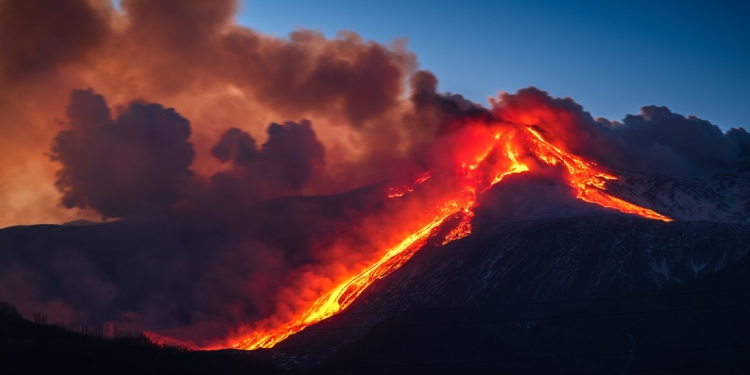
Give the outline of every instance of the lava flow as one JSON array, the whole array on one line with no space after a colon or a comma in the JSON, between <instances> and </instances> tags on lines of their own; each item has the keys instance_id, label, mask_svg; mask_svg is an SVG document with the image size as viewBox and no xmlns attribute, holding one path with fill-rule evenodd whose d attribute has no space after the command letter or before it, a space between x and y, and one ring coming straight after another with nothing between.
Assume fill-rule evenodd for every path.
<instances>
[{"instance_id":1,"label":"lava flow","mask_svg":"<svg viewBox=\"0 0 750 375\"><path fill-rule=\"evenodd\" d=\"M562 165L567 169L566 183L577 191L577 199L651 219L671 221L668 217L606 194L606 181L617 178L598 169L596 164L566 152L546 141L539 132L530 127L514 126L499 127L504 132L497 132L497 127L473 126L463 134L473 147L454 147L446 152L454 157L453 172L439 171L425 174L410 185L404 185L391 189L388 197L397 198L414 191L415 186L423 183L434 175L439 175L451 182L446 184L448 192L435 199L431 216L427 215L418 223L408 223L417 229L409 234L400 242L383 253L381 258L369 266L340 283L315 301L303 312L287 323L271 329L259 329L233 347L239 349L269 348L288 337L345 309L373 282L390 274L411 258L449 218L460 218L460 222L443 238L442 245L469 235L472 229L471 221L478 194L500 182L508 175L530 171L532 167L522 161L524 157L534 158L548 165Z\"/></svg>"},{"instance_id":2,"label":"lava flow","mask_svg":"<svg viewBox=\"0 0 750 375\"><path fill-rule=\"evenodd\" d=\"M377 262L355 276L336 287L336 288L317 300L301 317L278 330L257 335L235 345L235 348L243 349L270 348L280 341L310 325L329 317L348 307L373 281L386 276L398 268L412 256L417 250L423 246L431 232L453 214L457 213L460 208L456 203L445 207L443 216L436 217L433 221L409 236L390 250Z\"/></svg>"},{"instance_id":3,"label":"lava flow","mask_svg":"<svg viewBox=\"0 0 750 375\"><path fill-rule=\"evenodd\" d=\"M646 218L671 222L670 218L647 209L614 197L605 193L605 184L607 180L616 180L616 177L596 169L596 164L584 160L579 157L563 151L544 140L538 132L530 127L524 127L525 131L530 135L528 139L531 150L539 159L548 164L554 165L561 163L565 166L569 174L568 185L576 189L578 198L587 202L598 204L604 207L616 209L625 213L636 214Z\"/></svg>"}]
</instances>

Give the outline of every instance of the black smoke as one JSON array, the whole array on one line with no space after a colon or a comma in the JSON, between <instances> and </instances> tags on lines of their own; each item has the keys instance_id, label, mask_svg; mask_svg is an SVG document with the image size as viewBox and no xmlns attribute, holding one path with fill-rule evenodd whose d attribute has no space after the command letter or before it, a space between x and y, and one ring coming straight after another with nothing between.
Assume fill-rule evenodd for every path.
<instances>
[{"instance_id":1,"label":"black smoke","mask_svg":"<svg viewBox=\"0 0 750 375\"><path fill-rule=\"evenodd\" d=\"M26 312L43 311L56 321L85 323L115 321L145 330L156 330L194 343L221 336L238 325L271 314L289 281L319 262L318 256L340 235L374 212L372 197L381 197L382 190L368 189L338 197L269 199L289 195L300 196L312 172L325 165L325 149L315 134L310 121L271 123L267 129L268 139L260 146L248 132L232 127L222 134L210 152L225 168L207 178L195 175L191 169L194 154L189 121L173 110L154 103L133 102L114 119L104 97L89 90L73 90L67 110L67 117L50 150L52 160L61 165L56 184L62 194L61 203L70 208L94 210L105 217L125 219L113 223L86 227L12 231L0 236L0 247L7 247L0 270L0 280L16 286L12 289L0 288L0 297L15 301ZM28 239L44 232L45 241L35 242ZM368 245L362 244L360 255L367 253ZM35 257L25 258L21 253L36 253Z\"/></svg>"},{"instance_id":2,"label":"black smoke","mask_svg":"<svg viewBox=\"0 0 750 375\"><path fill-rule=\"evenodd\" d=\"M178 202L185 198L187 181L194 174L190 169L194 156L193 146L188 140L191 133L189 121L181 116L173 109L167 109L158 104L136 102L131 104L114 121L110 116L110 111L103 97L90 90L73 90L67 112L69 129L60 131L55 138L51 151L51 159L61 164L56 185L63 194L62 203L67 208L94 209L107 218L153 218L162 216Z\"/></svg>"},{"instance_id":3,"label":"black smoke","mask_svg":"<svg viewBox=\"0 0 750 375\"><path fill-rule=\"evenodd\" d=\"M750 157L750 134L743 128L733 128L726 132L727 137L735 142L739 147L741 155L745 157Z\"/></svg>"},{"instance_id":4,"label":"black smoke","mask_svg":"<svg viewBox=\"0 0 750 375\"><path fill-rule=\"evenodd\" d=\"M587 157L607 167L628 172L645 173L657 173L672 176L695 178L707 177L720 172L727 171L750 162L748 150L748 134L743 128L737 128L724 132L716 125L694 116L685 116L673 112L666 107L652 106L643 107L639 115L628 115L621 122L593 117L571 98L554 98L544 91L531 87L519 91L515 94L502 93L497 100L493 100L493 113L499 121L523 125L536 126L544 132L547 138L573 153Z\"/></svg>"},{"instance_id":5,"label":"black smoke","mask_svg":"<svg viewBox=\"0 0 750 375\"><path fill-rule=\"evenodd\" d=\"M229 170L218 172L211 177L214 193L226 197L232 197L236 202L256 202L260 200L283 195L298 195L315 168L323 167L325 163L325 149L316 136L309 121L305 120L298 122L273 123L267 128L268 140L258 149L256 142L249 133L233 127L226 131L216 145L211 149L211 153L221 162L229 165Z\"/></svg>"}]
</instances>

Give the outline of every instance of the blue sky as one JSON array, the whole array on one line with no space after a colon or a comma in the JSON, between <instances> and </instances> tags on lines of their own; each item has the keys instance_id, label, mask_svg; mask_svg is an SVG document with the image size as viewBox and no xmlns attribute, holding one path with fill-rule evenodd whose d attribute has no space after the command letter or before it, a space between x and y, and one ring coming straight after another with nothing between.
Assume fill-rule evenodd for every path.
<instances>
[{"instance_id":1,"label":"blue sky","mask_svg":"<svg viewBox=\"0 0 750 375\"><path fill-rule=\"evenodd\" d=\"M367 39L384 42L403 37L408 37L410 49L417 54L422 68L433 71L440 80L440 90L458 93L483 104L498 91L512 91L532 85L558 96L571 96L596 117L619 119L645 105L664 105L681 114L698 116L724 128L741 127L750 128L750 122L745 114L750 97L746 89L750 83L750 2L732 1L540 1L433 1L297 0L243 0L237 22L254 29L284 37L297 28L316 29L331 37L339 30L354 30Z\"/></svg>"}]
</instances>

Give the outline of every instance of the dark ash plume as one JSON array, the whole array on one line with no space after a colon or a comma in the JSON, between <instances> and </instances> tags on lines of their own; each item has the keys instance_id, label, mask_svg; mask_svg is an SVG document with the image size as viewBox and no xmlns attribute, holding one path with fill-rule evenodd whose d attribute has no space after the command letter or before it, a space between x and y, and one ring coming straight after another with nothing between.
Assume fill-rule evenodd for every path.
<instances>
[{"instance_id":1,"label":"dark ash plume","mask_svg":"<svg viewBox=\"0 0 750 375\"><path fill-rule=\"evenodd\" d=\"M750 157L750 134L743 128L733 128L726 132L727 137L734 141L739 147L742 156L746 157Z\"/></svg>"},{"instance_id":2,"label":"dark ash plume","mask_svg":"<svg viewBox=\"0 0 750 375\"><path fill-rule=\"evenodd\" d=\"M672 112L666 107L648 106L642 108L640 115L629 115L621 122L602 119L595 119L571 98L553 98L544 91L531 87L514 94L503 93L493 103L493 112L498 120L516 124L538 126L558 145L576 154L590 158L605 166L626 171L662 174L685 177L704 177L748 162L747 153L747 133L742 129L733 129L724 134L718 126L693 116L684 116Z\"/></svg>"},{"instance_id":3,"label":"dark ash plume","mask_svg":"<svg viewBox=\"0 0 750 375\"><path fill-rule=\"evenodd\" d=\"M193 175L190 168L194 155L192 144L188 142L191 132L189 122L172 109L166 109L159 104L133 103L114 121L110 119L110 111L103 97L90 90L74 90L71 95L71 102L67 109L69 130L60 131L54 141L51 152L51 159L62 164L56 185L63 194L62 202L65 207L97 210L103 217L116 218L154 218L162 216L174 205L185 197L185 186L189 177Z\"/></svg>"},{"instance_id":4,"label":"dark ash plume","mask_svg":"<svg viewBox=\"0 0 750 375\"><path fill-rule=\"evenodd\" d=\"M299 194L300 190L308 179L315 168L323 167L325 162L325 148L316 136L309 121L304 120L299 123L287 122L283 124L272 123L268 128L268 140L259 149L250 134L234 127L224 133L218 143L211 149L211 153L220 161L231 165L229 170L215 173L211 178L214 192L225 198L232 197L235 205L240 202L251 203L277 196Z\"/></svg>"}]
</instances>

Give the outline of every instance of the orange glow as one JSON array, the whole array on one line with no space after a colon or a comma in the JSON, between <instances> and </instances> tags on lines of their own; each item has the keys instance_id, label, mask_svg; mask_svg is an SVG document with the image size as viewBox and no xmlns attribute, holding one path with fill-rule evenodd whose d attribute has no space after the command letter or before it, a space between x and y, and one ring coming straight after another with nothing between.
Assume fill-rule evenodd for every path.
<instances>
[{"instance_id":1,"label":"orange glow","mask_svg":"<svg viewBox=\"0 0 750 375\"><path fill-rule=\"evenodd\" d=\"M389 192L388 197L392 198L396 197L400 197L409 192L412 192L414 185L418 185L428 180L432 176L432 172L427 172L419 178L411 185L402 185L394 187L389 188Z\"/></svg>"},{"instance_id":2,"label":"orange glow","mask_svg":"<svg viewBox=\"0 0 750 375\"><path fill-rule=\"evenodd\" d=\"M397 245L389 250L380 260L358 274L341 284L325 295L320 298L302 314L299 318L276 330L268 332L263 332L234 345L233 348L246 349L269 348L291 335L300 331L310 325L332 316L347 307L373 282L378 279L386 276L398 268L409 259L417 250L423 246L432 230L440 225L447 218L454 213L455 205L445 206L445 215L437 217L425 226L410 235Z\"/></svg>"},{"instance_id":3,"label":"orange glow","mask_svg":"<svg viewBox=\"0 0 750 375\"><path fill-rule=\"evenodd\" d=\"M507 171L496 175L493 181L493 185L499 182L508 175L518 173L529 171L529 167L525 164L519 162L518 157L519 153L513 149L513 143L511 142L513 133L511 133L511 139L505 143L506 155L511 163L510 169ZM499 136L496 136L496 139L499 139Z\"/></svg>"},{"instance_id":4,"label":"orange glow","mask_svg":"<svg viewBox=\"0 0 750 375\"><path fill-rule=\"evenodd\" d=\"M605 182L617 178L598 169L596 164L566 152L548 142L535 130L529 127L500 127L506 131L499 133L492 132L489 126L468 126L464 132L455 136L453 140L465 141L470 147L449 146L443 151L452 157L455 171L450 173L443 171L441 176L447 175L448 179L443 192L433 199L434 207L419 223L393 223L394 227L411 225L412 231L404 230L405 237L396 245L386 250L378 260L362 270L353 274L324 294L289 322L270 328L257 329L232 347L239 349L269 348L288 337L345 309L373 282L390 274L410 259L415 252L425 245L430 237L439 234L438 228L450 218L460 218L460 222L440 241L443 245L471 234L477 196L510 175L530 171L530 166L521 161L521 155L532 155L548 165L562 165L568 170L566 183L576 190L577 198L606 207L652 219L672 221L665 216L611 196L605 193ZM435 174L430 172L415 180L413 184L394 187L389 190L388 197L402 197L408 193L420 194L415 191L415 186L423 183Z\"/></svg>"}]
</instances>

